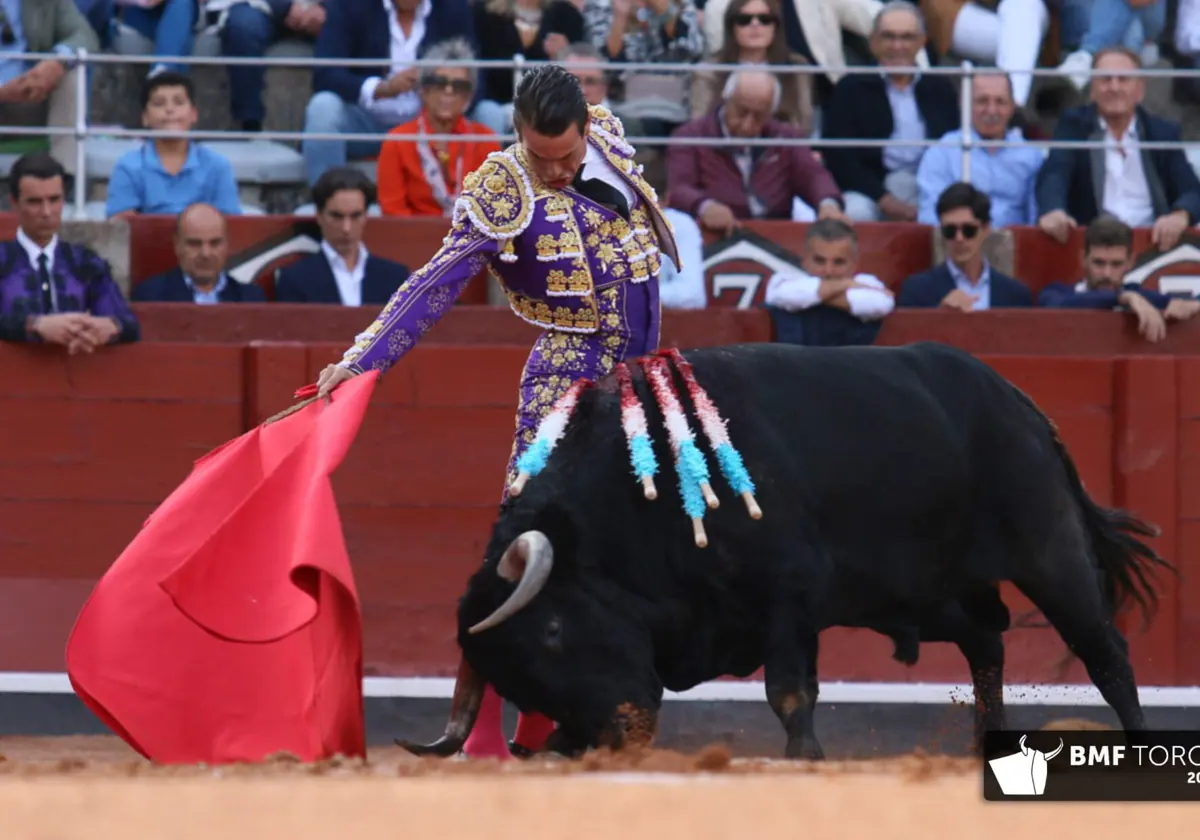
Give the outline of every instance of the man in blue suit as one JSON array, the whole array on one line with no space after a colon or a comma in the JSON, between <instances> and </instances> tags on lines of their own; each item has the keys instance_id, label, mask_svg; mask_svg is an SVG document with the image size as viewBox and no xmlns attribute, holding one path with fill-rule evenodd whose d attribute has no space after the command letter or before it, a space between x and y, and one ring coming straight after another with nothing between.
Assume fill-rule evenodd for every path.
<instances>
[{"instance_id":1,"label":"man in blue suit","mask_svg":"<svg viewBox=\"0 0 1200 840\"><path fill-rule=\"evenodd\" d=\"M948 186L938 199L936 209L947 258L945 262L927 271L907 277L903 282L895 304L899 307L943 308L967 312L1004 307L1029 307L1033 305L1032 294L1026 285L992 268L983 254L984 243L990 231L991 209L989 196L971 185L960 182Z\"/></svg>"},{"instance_id":2,"label":"man in blue suit","mask_svg":"<svg viewBox=\"0 0 1200 840\"><path fill-rule=\"evenodd\" d=\"M418 69L411 65L430 47L448 38L463 37L478 51L473 24L474 15L468 0L339 0L325 5L326 19L317 38L314 51L317 59L379 59L378 67L324 65L313 69L313 95L306 109L304 132L341 134L352 133L381 133L417 117L421 107ZM346 164L348 157L359 158L378 154L380 141L304 140L302 147L310 186L329 168Z\"/></svg>"},{"instance_id":3,"label":"man in blue suit","mask_svg":"<svg viewBox=\"0 0 1200 840\"><path fill-rule=\"evenodd\" d=\"M1139 333L1152 343L1166 338L1168 322L1189 320L1200 312L1200 302L1188 295L1169 295L1124 280L1133 265L1133 229L1112 215L1104 214L1094 220L1085 230L1083 262L1084 278L1076 283L1056 282L1050 284L1039 294L1039 303L1046 307L1130 312L1137 320Z\"/></svg>"},{"instance_id":4,"label":"man in blue suit","mask_svg":"<svg viewBox=\"0 0 1200 840\"><path fill-rule=\"evenodd\" d=\"M322 303L355 306L385 304L409 275L409 269L400 263L370 255L362 241L367 219L367 208L375 199L374 185L362 172L350 166L327 170L318 180L312 191L322 237L321 250L275 272L275 298L277 302Z\"/></svg>"},{"instance_id":5,"label":"man in blue suit","mask_svg":"<svg viewBox=\"0 0 1200 840\"><path fill-rule=\"evenodd\" d=\"M260 286L233 281L224 271L228 255L227 219L214 207L203 203L193 203L177 216L174 245L178 266L164 273L146 279L133 288L130 299L140 302L193 302L199 304L238 303L266 303L265 295Z\"/></svg>"}]
</instances>

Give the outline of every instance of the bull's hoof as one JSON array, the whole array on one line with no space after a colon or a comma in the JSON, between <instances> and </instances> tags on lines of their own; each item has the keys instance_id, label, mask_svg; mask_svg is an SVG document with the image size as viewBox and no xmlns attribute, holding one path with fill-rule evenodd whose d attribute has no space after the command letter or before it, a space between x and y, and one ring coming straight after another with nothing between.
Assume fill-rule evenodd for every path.
<instances>
[{"instance_id":1,"label":"bull's hoof","mask_svg":"<svg viewBox=\"0 0 1200 840\"><path fill-rule=\"evenodd\" d=\"M785 749L785 758L795 760L806 760L817 761L824 760L824 753L819 743L814 739L789 739Z\"/></svg>"},{"instance_id":2,"label":"bull's hoof","mask_svg":"<svg viewBox=\"0 0 1200 840\"><path fill-rule=\"evenodd\" d=\"M464 743L462 739L444 736L430 744L420 744L397 738L394 742L410 753L419 757L431 756L446 758L453 756L460 752Z\"/></svg>"}]
</instances>

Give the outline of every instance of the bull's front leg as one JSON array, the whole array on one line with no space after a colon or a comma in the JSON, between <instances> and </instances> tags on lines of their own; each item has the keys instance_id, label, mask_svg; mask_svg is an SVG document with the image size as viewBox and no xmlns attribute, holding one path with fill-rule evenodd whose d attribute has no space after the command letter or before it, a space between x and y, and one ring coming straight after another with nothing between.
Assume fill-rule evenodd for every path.
<instances>
[{"instance_id":1,"label":"bull's front leg","mask_svg":"<svg viewBox=\"0 0 1200 840\"><path fill-rule=\"evenodd\" d=\"M818 690L816 667L818 648L818 632L798 627L791 610L778 609L772 617L764 666L767 701L788 734L784 757L818 760L825 758L815 735L814 716Z\"/></svg>"}]
</instances>

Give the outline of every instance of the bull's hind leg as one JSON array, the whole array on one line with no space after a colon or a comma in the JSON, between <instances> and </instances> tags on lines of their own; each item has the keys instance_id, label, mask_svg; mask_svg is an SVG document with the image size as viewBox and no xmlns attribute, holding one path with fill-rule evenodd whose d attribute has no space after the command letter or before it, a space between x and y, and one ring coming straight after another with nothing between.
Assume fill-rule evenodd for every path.
<instances>
[{"instance_id":1,"label":"bull's hind leg","mask_svg":"<svg viewBox=\"0 0 1200 840\"><path fill-rule=\"evenodd\" d=\"M1117 716L1125 730L1145 730L1146 724L1138 696L1134 673L1128 654L1128 644L1108 614L1094 568L1089 563L1086 545L1074 522L1068 518L1062 522L1045 552L1026 568L1013 582L1037 607L1056 630L1072 653L1084 663L1090 678Z\"/></svg>"}]
</instances>

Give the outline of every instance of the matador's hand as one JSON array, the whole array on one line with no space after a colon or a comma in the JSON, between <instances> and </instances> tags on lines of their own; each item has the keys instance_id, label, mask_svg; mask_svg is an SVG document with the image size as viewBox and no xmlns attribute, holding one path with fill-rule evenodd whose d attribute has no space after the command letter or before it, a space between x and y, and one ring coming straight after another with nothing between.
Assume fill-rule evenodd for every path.
<instances>
[{"instance_id":1,"label":"matador's hand","mask_svg":"<svg viewBox=\"0 0 1200 840\"><path fill-rule=\"evenodd\" d=\"M332 392L341 382L349 379L356 375L356 372L340 365L330 364L324 368L320 374L317 382L318 398L328 401Z\"/></svg>"}]
</instances>

